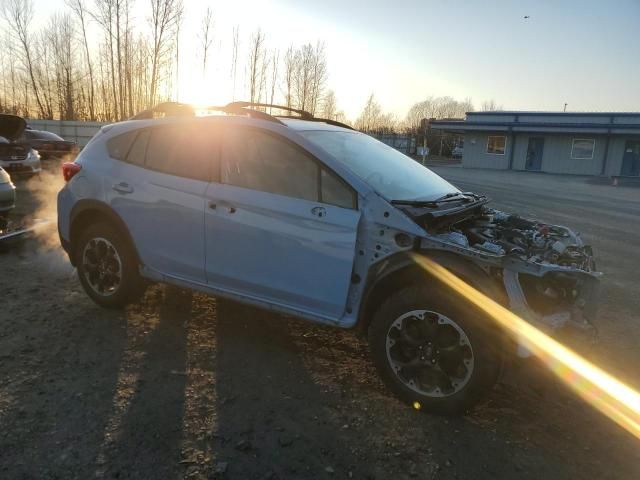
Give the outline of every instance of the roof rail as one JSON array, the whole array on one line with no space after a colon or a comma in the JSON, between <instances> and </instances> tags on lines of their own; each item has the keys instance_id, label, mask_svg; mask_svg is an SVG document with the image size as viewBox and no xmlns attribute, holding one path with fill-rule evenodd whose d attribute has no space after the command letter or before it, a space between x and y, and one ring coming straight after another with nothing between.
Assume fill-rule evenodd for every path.
<instances>
[{"instance_id":1,"label":"roof rail","mask_svg":"<svg viewBox=\"0 0 640 480\"><path fill-rule=\"evenodd\" d=\"M239 108L244 110L247 107L255 107L272 108L297 113L300 119L308 121L321 122L340 127L352 130L355 130L350 126L339 121L316 117L311 113L307 111L290 107L272 104L249 102L243 102L242 101L229 103L225 108ZM292 118L280 115L272 115L273 117L286 118Z\"/></svg>"},{"instance_id":2,"label":"roof rail","mask_svg":"<svg viewBox=\"0 0 640 480\"><path fill-rule=\"evenodd\" d=\"M150 119L154 118L154 114L163 114L166 116L195 116L195 111L191 105L177 102L163 102L151 108L142 111L131 117L130 120L135 120Z\"/></svg>"},{"instance_id":3,"label":"roof rail","mask_svg":"<svg viewBox=\"0 0 640 480\"><path fill-rule=\"evenodd\" d=\"M237 101L239 102L232 102L224 106L212 106L204 107L203 110L219 111L229 114L244 115L285 125L279 118L299 118L303 120L317 122L323 122L332 125L352 130L354 129L350 126L338 121L314 117L311 113L304 110L278 105L262 103ZM130 120L152 119L157 114L164 114L164 116L195 116L197 110L192 105L176 102L163 102L151 108L142 111L130 118ZM273 108L296 113L300 117L292 117L273 115L249 107Z\"/></svg>"},{"instance_id":4,"label":"roof rail","mask_svg":"<svg viewBox=\"0 0 640 480\"><path fill-rule=\"evenodd\" d=\"M274 108L280 110L288 111L296 113L301 116L299 118L306 120L310 120L314 118L314 117L311 113L304 110L294 108L290 107L272 104L252 102L237 101L239 102L233 102L228 104L225 108L239 108L244 109L248 107L253 107Z\"/></svg>"}]
</instances>

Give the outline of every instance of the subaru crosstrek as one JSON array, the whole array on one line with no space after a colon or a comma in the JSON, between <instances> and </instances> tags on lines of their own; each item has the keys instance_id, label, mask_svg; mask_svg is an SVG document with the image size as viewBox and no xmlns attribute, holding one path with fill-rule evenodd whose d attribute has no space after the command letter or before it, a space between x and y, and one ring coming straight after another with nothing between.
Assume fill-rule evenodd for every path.
<instances>
[{"instance_id":1,"label":"subaru crosstrek","mask_svg":"<svg viewBox=\"0 0 640 480\"><path fill-rule=\"evenodd\" d=\"M141 113L136 119L102 127L74 162L62 166L67 183L58 196L58 224L61 241L87 294L102 307L120 307L139 298L148 282L164 282L342 328L356 328L367 334L374 363L387 386L405 402L421 404L426 411L446 413L461 412L479 400L497 379L505 353L512 349L526 355L527 351L472 305L419 266L416 258L427 257L546 332L569 329L589 330L596 305L597 275L591 251L572 230L489 209L486 196L463 192L411 158L362 133L334 121L317 119L305 112L293 111L286 117L268 115L254 104L236 103L219 108L225 115L196 116L189 107L174 104ZM154 118L158 112L171 113L162 118Z\"/></svg>"}]
</instances>

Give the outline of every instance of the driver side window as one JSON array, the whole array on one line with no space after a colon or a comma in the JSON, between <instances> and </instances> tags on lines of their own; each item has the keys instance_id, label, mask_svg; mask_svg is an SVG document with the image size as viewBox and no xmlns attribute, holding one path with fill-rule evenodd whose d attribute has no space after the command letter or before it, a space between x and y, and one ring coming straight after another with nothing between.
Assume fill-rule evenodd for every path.
<instances>
[{"instance_id":1,"label":"driver side window","mask_svg":"<svg viewBox=\"0 0 640 480\"><path fill-rule=\"evenodd\" d=\"M251 128L233 128L226 131L223 138L222 147L220 181L226 184L311 201L317 201L345 208L355 208L356 196L352 189L332 172L321 166L319 162L299 147L273 134Z\"/></svg>"}]
</instances>

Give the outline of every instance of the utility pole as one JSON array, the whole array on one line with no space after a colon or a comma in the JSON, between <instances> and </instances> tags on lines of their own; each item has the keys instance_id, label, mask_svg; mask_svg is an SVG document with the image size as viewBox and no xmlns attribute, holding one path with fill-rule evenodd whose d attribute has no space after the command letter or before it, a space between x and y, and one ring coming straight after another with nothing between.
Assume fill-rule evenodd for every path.
<instances>
[{"instance_id":1,"label":"utility pole","mask_svg":"<svg viewBox=\"0 0 640 480\"><path fill-rule=\"evenodd\" d=\"M426 161L427 151L427 137L428 131L430 128L430 120L424 117L421 121L421 125L424 133L423 138L423 144L422 161L422 165L425 165Z\"/></svg>"}]
</instances>

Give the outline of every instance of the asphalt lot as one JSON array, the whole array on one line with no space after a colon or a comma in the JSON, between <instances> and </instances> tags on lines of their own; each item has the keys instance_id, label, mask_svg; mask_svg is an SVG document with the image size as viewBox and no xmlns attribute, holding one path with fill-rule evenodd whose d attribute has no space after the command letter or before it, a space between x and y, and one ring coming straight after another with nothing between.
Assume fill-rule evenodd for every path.
<instances>
[{"instance_id":1,"label":"asphalt lot","mask_svg":"<svg viewBox=\"0 0 640 480\"><path fill-rule=\"evenodd\" d=\"M160 286L152 287L141 302L122 311L101 310L88 299L55 241L55 233L0 254L0 286L4 296L0 314L0 479L72 478L237 479L314 478L474 478L575 478L632 479L640 477L640 451L636 440L576 398L532 364L515 367L484 404L465 417L447 419L411 410L386 392L369 361L366 344L350 333L316 326L229 303ZM602 312L598 323L603 341L585 354L638 386L639 290L640 189L593 185L585 178L440 167L433 169L463 189L490 194L496 207L575 227L595 248L599 267L604 271ZM20 205L15 215L33 212L50 216L57 177L19 183Z\"/></svg>"}]
</instances>

